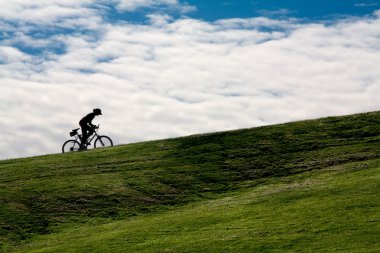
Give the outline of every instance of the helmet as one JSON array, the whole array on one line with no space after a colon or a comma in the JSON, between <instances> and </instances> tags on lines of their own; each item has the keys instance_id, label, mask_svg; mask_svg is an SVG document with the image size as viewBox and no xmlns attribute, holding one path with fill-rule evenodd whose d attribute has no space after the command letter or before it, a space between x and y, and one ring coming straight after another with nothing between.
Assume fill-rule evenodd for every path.
<instances>
[{"instance_id":1,"label":"helmet","mask_svg":"<svg viewBox=\"0 0 380 253\"><path fill-rule=\"evenodd\" d=\"M95 113L97 115L102 115L101 109L97 108L95 109L93 109L93 113Z\"/></svg>"}]
</instances>

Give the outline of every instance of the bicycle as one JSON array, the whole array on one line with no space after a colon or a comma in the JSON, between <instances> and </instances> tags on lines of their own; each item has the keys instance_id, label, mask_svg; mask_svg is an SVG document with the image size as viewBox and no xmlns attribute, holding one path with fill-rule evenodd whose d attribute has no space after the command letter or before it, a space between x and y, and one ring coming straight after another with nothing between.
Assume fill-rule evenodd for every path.
<instances>
[{"instance_id":1,"label":"bicycle","mask_svg":"<svg viewBox=\"0 0 380 253\"><path fill-rule=\"evenodd\" d=\"M62 151L63 153L76 151L86 150L87 146L91 145L91 143L95 138L94 144L94 148L103 147L112 147L113 143L110 137L103 135L98 135L98 133L99 125L92 129L94 130L94 131L92 135L88 137L87 142L84 147L81 148L81 144L80 143L82 139L82 135L79 134L78 131L81 128L74 129L70 132L70 136L76 138L68 140L64 143L62 147Z\"/></svg>"}]
</instances>

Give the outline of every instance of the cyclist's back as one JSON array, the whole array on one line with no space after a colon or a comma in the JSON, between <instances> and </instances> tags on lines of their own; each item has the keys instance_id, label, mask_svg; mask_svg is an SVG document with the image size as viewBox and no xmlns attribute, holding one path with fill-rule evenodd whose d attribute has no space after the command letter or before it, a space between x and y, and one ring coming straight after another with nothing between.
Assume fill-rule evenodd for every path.
<instances>
[{"instance_id":1,"label":"cyclist's back","mask_svg":"<svg viewBox=\"0 0 380 253\"><path fill-rule=\"evenodd\" d=\"M95 113L91 112L93 113L90 113L85 116L79 121L79 125L86 124L88 124L92 125L92 121L95 117L96 116Z\"/></svg>"}]
</instances>

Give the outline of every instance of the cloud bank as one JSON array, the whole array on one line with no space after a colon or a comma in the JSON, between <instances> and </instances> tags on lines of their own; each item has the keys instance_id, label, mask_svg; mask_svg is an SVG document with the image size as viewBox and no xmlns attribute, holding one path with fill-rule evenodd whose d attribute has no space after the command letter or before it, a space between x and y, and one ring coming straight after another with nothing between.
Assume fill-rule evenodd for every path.
<instances>
[{"instance_id":1,"label":"cloud bank","mask_svg":"<svg viewBox=\"0 0 380 253\"><path fill-rule=\"evenodd\" d=\"M379 109L380 79L380 11L369 17L340 19L327 23L307 23L294 19L279 20L267 18L231 19L208 22L184 17L176 19L164 14L151 12L145 23L111 22L105 16L110 7L102 1L69 1L65 0L43 1L25 1L17 0L0 10L0 65L0 121L1 129L0 158L20 157L59 152L71 129L77 128L79 119L94 108L99 106L103 111L103 116L95 119L94 123L101 123L101 132L112 137L117 144L200 133L250 127L325 116L365 112ZM180 11L181 4L175 0L149 1L115 1L115 6L121 11L133 11L139 8L162 6Z\"/></svg>"}]
</instances>

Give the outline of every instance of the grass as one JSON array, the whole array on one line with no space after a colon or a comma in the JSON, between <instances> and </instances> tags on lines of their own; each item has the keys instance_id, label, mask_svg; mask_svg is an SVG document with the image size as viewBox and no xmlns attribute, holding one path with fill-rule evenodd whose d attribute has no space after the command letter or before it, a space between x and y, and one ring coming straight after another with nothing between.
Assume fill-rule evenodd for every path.
<instances>
[{"instance_id":1,"label":"grass","mask_svg":"<svg viewBox=\"0 0 380 253\"><path fill-rule=\"evenodd\" d=\"M166 212L144 215L119 221L108 222L104 224L70 224L56 233L37 237L20 248L20 252L175 252L315 252L321 251L372 252L380 251L380 244L378 240L379 224L379 191L380 159L369 162L351 163L332 167L325 170L287 177L277 180L267 180L257 187L244 187L238 191L220 195L216 200L206 200L174 208Z\"/></svg>"},{"instance_id":2,"label":"grass","mask_svg":"<svg viewBox=\"0 0 380 253\"><path fill-rule=\"evenodd\" d=\"M5 252L17 251L26 252L103 252L107 251L126 252L297 252L339 251L344 252L375 252L379 250L379 200L380 112L329 118L264 127L186 137L127 145L78 153L46 156L4 161L0 161L0 249Z\"/></svg>"}]
</instances>

